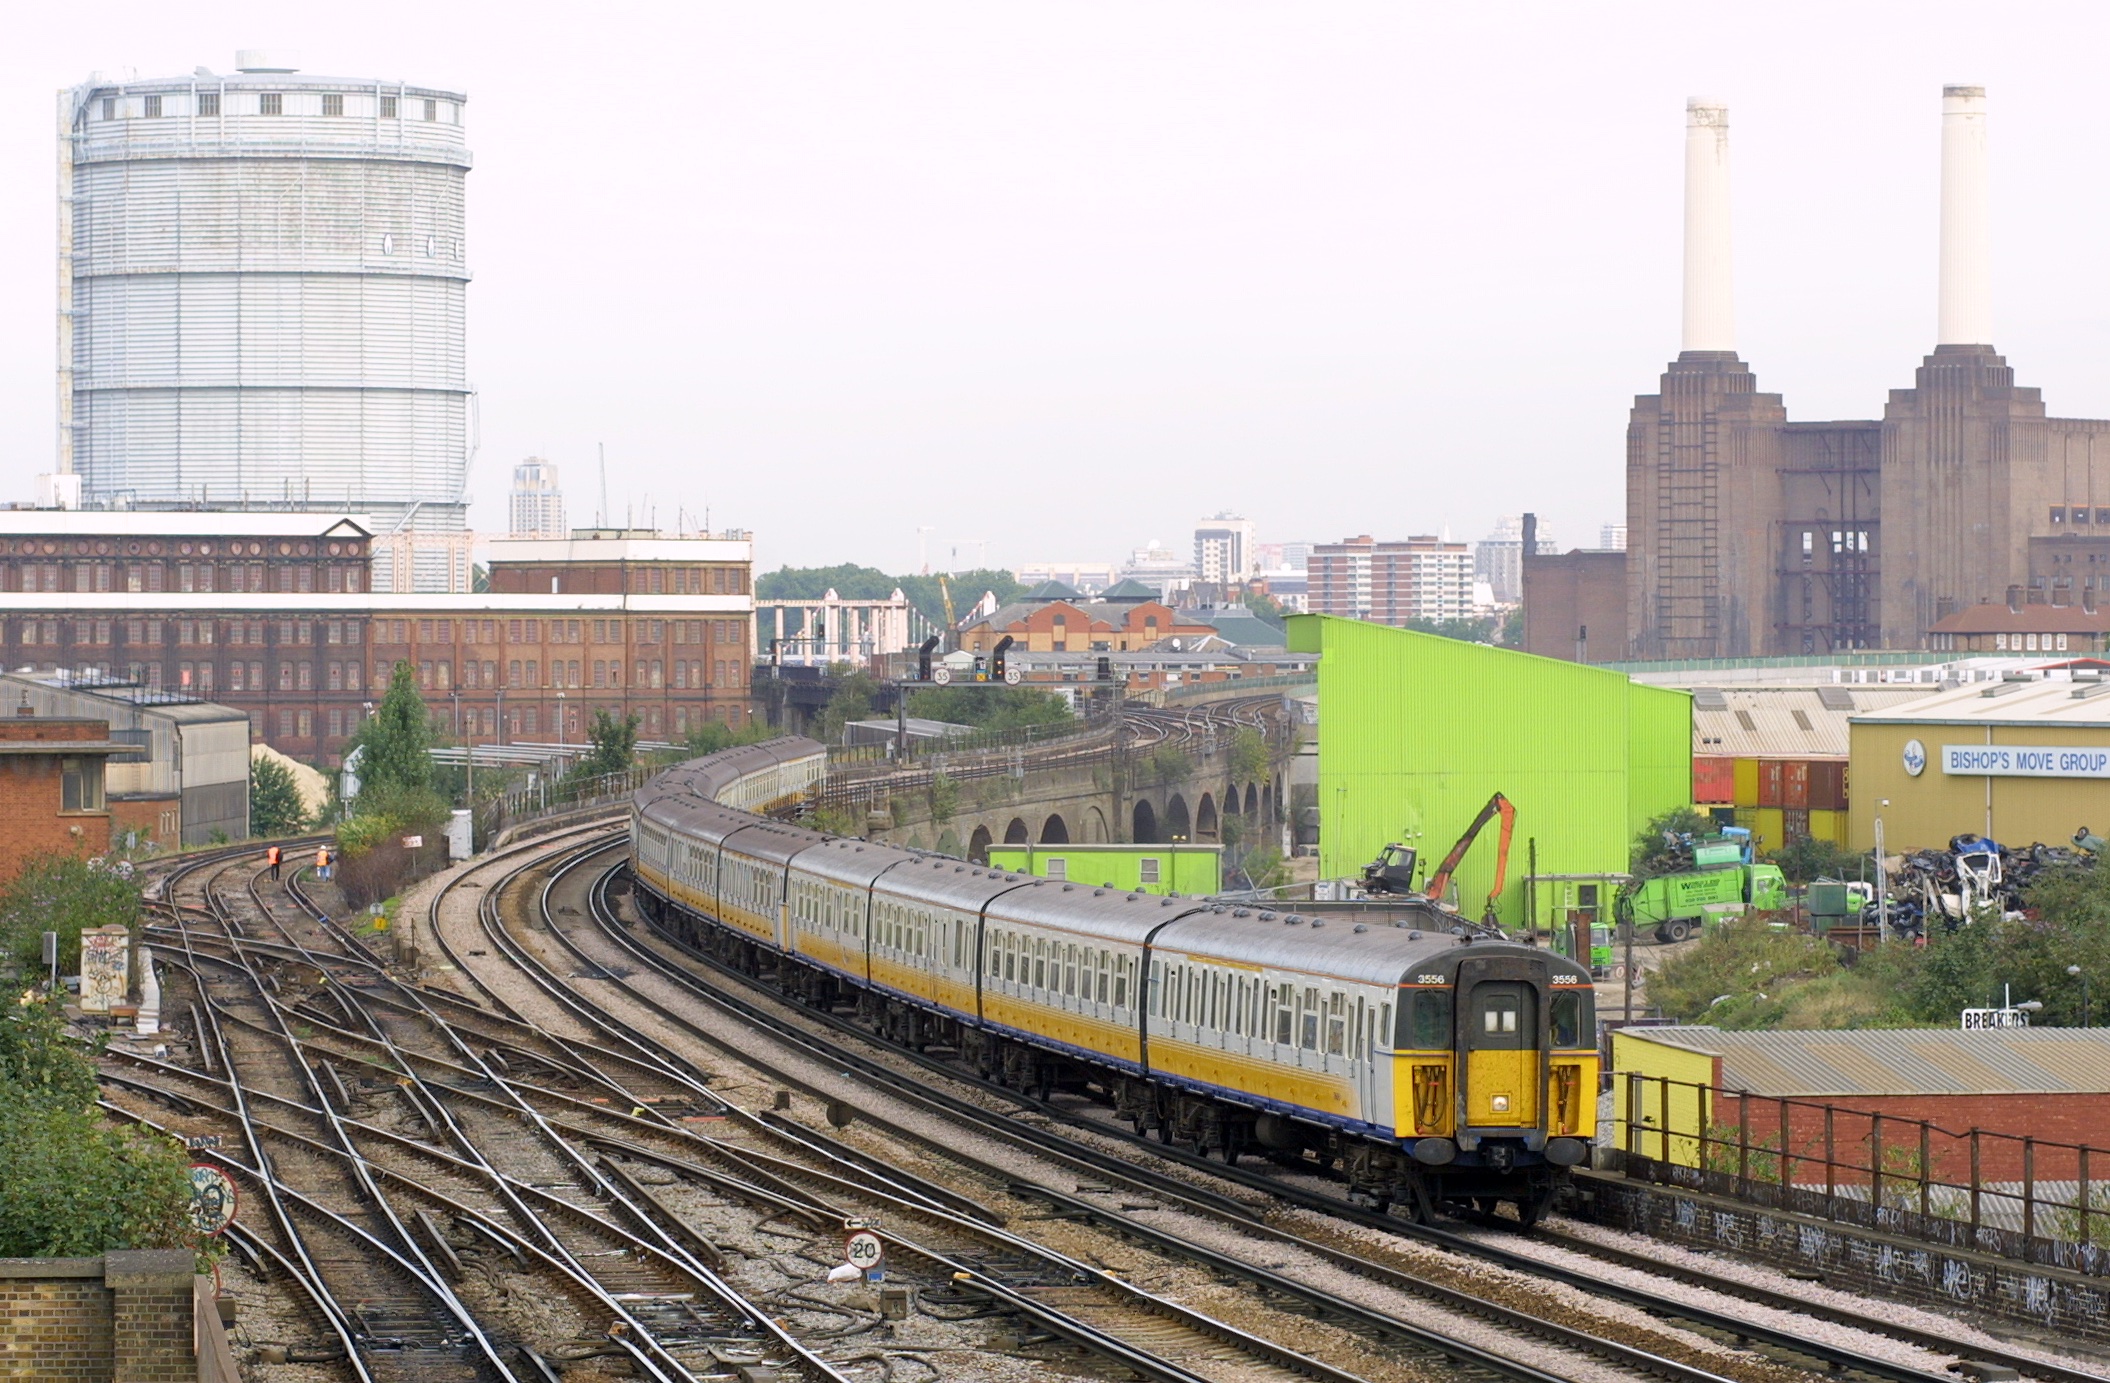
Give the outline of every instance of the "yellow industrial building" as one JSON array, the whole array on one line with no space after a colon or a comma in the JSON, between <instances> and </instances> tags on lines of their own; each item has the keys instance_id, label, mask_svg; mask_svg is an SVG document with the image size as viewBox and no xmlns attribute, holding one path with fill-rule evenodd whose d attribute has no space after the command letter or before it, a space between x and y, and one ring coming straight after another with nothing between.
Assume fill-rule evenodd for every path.
<instances>
[{"instance_id":1,"label":"yellow industrial building","mask_svg":"<svg viewBox=\"0 0 2110 1383\"><path fill-rule=\"evenodd\" d=\"M2110 681L2091 670L2047 669L1990 683L1972 682L1851 719L1849 835L1854 849L1873 848L1877 817L1883 820L1888 852L1940 846L1959 833L1978 833L2013 847L2033 842L2064 843L2081 827L2110 831Z\"/></svg>"}]
</instances>

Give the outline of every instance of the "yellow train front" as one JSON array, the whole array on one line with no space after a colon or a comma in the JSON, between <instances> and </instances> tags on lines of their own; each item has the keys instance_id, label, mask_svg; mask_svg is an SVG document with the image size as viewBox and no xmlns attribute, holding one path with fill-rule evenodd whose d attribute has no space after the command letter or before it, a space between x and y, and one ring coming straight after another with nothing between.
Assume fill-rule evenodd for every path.
<instances>
[{"instance_id":1,"label":"yellow train front","mask_svg":"<svg viewBox=\"0 0 2110 1383\"><path fill-rule=\"evenodd\" d=\"M1156 1098L1144 1117L1166 1136L1234 1157L1248 1150L1335 1160L1359 1199L1381 1204L1402 1199L1422 1219L1440 1210L1511 1203L1528 1225L1543 1211L1568 1168L1585 1160L1594 1135L1598 1069L1592 983L1586 968L1540 949L1473 935L1456 916L1428 906L1383 919L1207 907L1174 920L1151 936L1145 1058Z\"/></svg>"}]
</instances>

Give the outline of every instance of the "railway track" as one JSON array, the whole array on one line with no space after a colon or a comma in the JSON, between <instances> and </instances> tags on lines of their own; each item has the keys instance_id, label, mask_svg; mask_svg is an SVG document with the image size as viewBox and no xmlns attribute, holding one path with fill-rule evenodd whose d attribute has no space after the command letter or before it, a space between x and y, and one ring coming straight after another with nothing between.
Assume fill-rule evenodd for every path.
<instances>
[{"instance_id":1,"label":"railway track","mask_svg":"<svg viewBox=\"0 0 2110 1383\"><path fill-rule=\"evenodd\" d=\"M1048 1135L1020 1130L1036 1143L1060 1143L1110 1179L1162 1196L1194 1195L1192 1181L1144 1173L1129 1156L1094 1157L1080 1147L1072 1132L1084 1130L1147 1148L1153 1158L1250 1189L1277 1204L1293 1206L1522 1274L1625 1302L1656 1318L1675 1320L1716 1339L1759 1347L1798 1365L1902 1382L1950 1376L1929 1368L1896 1363L1862 1349L1817 1338L1806 1326L1768 1324L1737 1308L1752 1296L1746 1283L1687 1269L1680 1275L1720 1298L1716 1305L1681 1295L1609 1284L1601 1277L1554 1265L1516 1245L1413 1224L1350 1204L1336 1192L1304 1184L1310 1176L1286 1177L1248 1167L1232 1167L1134 1136L1105 1121L979 1079L946 1061L891 1044L839 1016L796 1006L799 1018L878 1048L922 1071L933 1072L1058 1126ZM2103 1375L1992 1345L1975 1343L1958 1359L1956 1340L1903 1326L1875 1314L1850 1311L1776 1293L1776 1308L1912 1345L1972 1367L2008 1368L2056 1383L2103 1383ZM796 1007L773 996L760 1002L728 994L717 984L703 984L700 973L736 982L747 991L767 988L682 946L676 939L655 930L658 946L681 953L686 965L662 970L668 977L730 1006L745 1020L814 1040L811 1032L783 1015ZM885 1063L864 1059L836 1044L830 1047L838 1062L908 1098L941 1098L924 1082ZM643 964L669 965L608 919L598 919L604 932Z\"/></svg>"},{"instance_id":2,"label":"railway track","mask_svg":"<svg viewBox=\"0 0 2110 1383\"><path fill-rule=\"evenodd\" d=\"M1040 1201L1054 1217L1094 1221L1164 1254L1204 1265L1208 1270L1282 1299L1299 1299L1306 1307L1391 1340L1471 1358L1454 1335L1437 1341L1397 1333L1404 1316L1421 1312L1373 1311L1341 1296L1268 1270L1239 1255L1218 1252L1179 1233L1152 1224L1147 1216L1123 1214L1119 1197L1142 1189L1123 1158L1077 1158L1075 1145L1059 1136L1035 1142L1036 1154L1068 1157L1073 1167L1107 1179L1080 1187L1086 1194L1068 1195L1048 1187L1010 1187L1012 1191ZM1618 1340L1559 1325L1527 1309L1508 1309L1454 1292L1440 1303L1450 1310L1463 1310L1618 1365L1633 1373L1672 1378L1713 1377L1712 1370L1637 1349ZM1360 1256L1277 1231L1256 1229L1247 1206L1213 1202L1177 1182L1171 1198L1183 1213L1212 1216L1218 1225L1276 1248L1287 1247L1364 1281L1380 1281L1390 1288L1418 1291L1423 1300L1444 1295L1429 1284ZM654 1001L659 1021L717 1045L725 1054L753 1062L756 1054L688 1024L678 1004ZM562 936L573 929L559 926L557 932L578 967L590 974L606 974L610 967L606 955L588 949L579 936ZM864 1065L838 1045L814 1044L810 1034L798 1034L816 1057L834 1065ZM625 987L634 994L647 971L664 963L635 947L626 954L635 967ZM623 929L596 906L598 934L612 941L620 939ZM1475 1363L1498 1373L1517 1362L1484 1357ZM1919 1371L1893 1369L1878 1376L1924 1378L1939 1376ZM770 1076L794 1085L803 1083L795 1071L778 1068ZM934 1144L956 1162L963 1155L941 1136ZM932 1137L890 1126L889 1132L931 1143ZM989 1110L969 1107L970 1118L987 1125ZM811 1092L822 1100L837 1098L838 1091L818 1087ZM754 1023L758 1015L741 1007L739 1018ZM984 1164L982 1174L1001 1178L1003 1172ZM1168 1182L1155 1181L1150 1187L1162 1197ZM957 1121L962 1111L954 1106L946 1112Z\"/></svg>"},{"instance_id":3,"label":"railway track","mask_svg":"<svg viewBox=\"0 0 2110 1383\"><path fill-rule=\"evenodd\" d=\"M508 1350L479 1321L492 1314L488 1276L473 1272L456 1240L466 1234L598 1315L604 1353L624 1354L636 1375L671 1380L724 1376L725 1368L768 1369L775 1378L843 1379L722 1282L611 1178L598 1154L564 1134L549 1109L591 1114L595 1100L514 1081L512 1067L577 1083L579 1064L541 1034L506 1031L493 1014L440 1016L418 990L390 979L371 950L294 888L267 892L255 871L228 888L250 865L201 863L170 883L176 894L189 874L210 870L197 903L169 903L173 925L152 936L179 953L198 990L196 1045L210 1074L140 1061L160 1081L123 1078L119 1086L165 1099L186 1116L235 1127L250 1156L221 1159L283 1213L273 1217L283 1242L255 1245L255 1257L292 1270L318 1314L332 1323L356 1378L553 1378L551 1361L521 1341ZM365 1117L377 1102L397 1103L395 1127ZM316 1221L338 1236L327 1253L313 1248Z\"/></svg>"}]
</instances>

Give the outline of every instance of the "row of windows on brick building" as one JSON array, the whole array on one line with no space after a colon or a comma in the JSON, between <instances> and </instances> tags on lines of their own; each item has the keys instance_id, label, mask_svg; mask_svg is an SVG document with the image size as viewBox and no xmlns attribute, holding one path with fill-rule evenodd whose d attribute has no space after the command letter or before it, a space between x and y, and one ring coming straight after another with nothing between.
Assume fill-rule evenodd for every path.
<instances>
[{"instance_id":1,"label":"row of windows on brick building","mask_svg":"<svg viewBox=\"0 0 2110 1383\"><path fill-rule=\"evenodd\" d=\"M276 735L280 740L312 738L317 724L324 726L328 741L338 741L355 732L365 713L362 708L331 708L319 714L311 709L281 709L275 712ZM659 707L649 707L643 711L641 729L649 736L663 734L669 725L679 735L710 722L737 724L740 713L735 705L715 708L677 706L668 718ZM539 708L532 706L509 709L506 717L511 737L533 737L545 731L556 733L559 708L551 708L546 721ZM460 708L458 735L492 737L498 733L498 717L494 706ZM576 733L590 718L596 708L585 706L563 707L567 733ZM622 713L620 705L605 708L613 715Z\"/></svg>"},{"instance_id":2,"label":"row of windows on brick building","mask_svg":"<svg viewBox=\"0 0 2110 1383\"><path fill-rule=\"evenodd\" d=\"M8 569L16 574L7 587L29 593L44 592L212 593L218 591L233 593L274 591L281 593L358 593L365 588L365 572L353 565L324 566L318 578L316 565L272 565L260 562L198 564L74 562L17 564Z\"/></svg>"}]
</instances>

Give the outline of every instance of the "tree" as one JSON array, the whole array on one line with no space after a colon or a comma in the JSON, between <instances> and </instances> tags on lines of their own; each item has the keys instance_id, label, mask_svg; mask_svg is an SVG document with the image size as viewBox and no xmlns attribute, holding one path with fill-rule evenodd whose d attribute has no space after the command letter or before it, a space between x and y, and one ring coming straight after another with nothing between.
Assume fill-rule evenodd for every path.
<instances>
[{"instance_id":1,"label":"tree","mask_svg":"<svg viewBox=\"0 0 2110 1383\"><path fill-rule=\"evenodd\" d=\"M1639 878L1665 871L1671 862L1671 852L1663 838L1665 834L1701 836L1714 832L1713 822L1690 807L1678 807L1660 814L1649 821L1634 839L1631 850L1631 872Z\"/></svg>"},{"instance_id":2,"label":"tree","mask_svg":"<svg viewBox=\"0 0 2110 1383\"><path fill-rule=\"evenodd\" d=\"M909 695L908 712L912 716L994 730L1004 730L1028 726L1062 724L1074 718L1065 699L1050 691L1000 685L962 685L918 690Z\"/></svg>"},{"instance_id":3,"label":"tree","mask_svg":"<svg viewBox=\"0 0 2110 1383\"><path fill-rule=\"evenodd\" d=\"M363 794L378 788L385 798L397 792L432 793L435 773L430 755L433 739L429 711L417 685L414 670L407 661L396 663L388 690L372 717L363 723L346 748L347 756L355 750L361 755L356 772Z\"/></svg>"},{"instance_id":4,"label":"tree","mask_svg":"<svg viewBox=\"0 0 2110 1383\"><path fill-rule=\"evenodd\" d=\"M1283 628L1287 612L1283 605L1266 592L1248 591L1242 598L1245 606L1257 617L1279 629Z\"/></svg>"},{"instance_id":5,"label":"tree","mask_svg":"<svg viewBox=\"0 0 2110 1383\"><path fill-rule=\"evenodd\" d=\"M596 709L588 731L590 749L573 765L572 774L580 778L597 778L626 772L635 765L639 721L635 715L627 715L619 719L604 708Z\"/></svg>"},{"instance_id":6,"label":"tree","mask_svg":"<svg viewBox=\"0 0 2110 1383\"><path fill-rule=\"evenodd\" d=\"M1229 767L1234 782L1251 782L1269 776L1272 766L1272 760L1265 736L1258 730L1249 726L1242 726L1234 730L1229 749Z\"/></svg>"},{"instance_id":7,"label":"tree","mask_svg":"<svg viewBox=\"0 0 2110 1383\"><path fill-rule=\"evenodd\" d=\"M1754 914L1720 923L1686 954L1671 957L1647 983L1648 996L1667 1015L1682 1022L1708 1021L1722 1026L1767 1027L1776 1025L1790 985L1835 972L1840 967L1835 953L1826 941L1802 933L1774 930L1766 919Z\"/></svg>"},{"instance_id":8,"label":"tree","mask_svg":"<svg viewBox=\"0 0 2110 1383\"><path fill-rule=\"evenodd\" d=\"M999 605L1010 603L1022 596L1027 588L1010 571L995 569L975 569L947 574L947 578L953 597L956 616L963 617L984 592L992 593ZM941 627L945 624L943 597L936 576L906 575L894 579L909 601L932 623Z\"/></svg>"},{"instance_id":9,"label":"tree","mask_svg":"<svg viewBox=\"0 0 2110 1383\"><path fill-rule=\"evenodd\" d=\"M1501 617L1497 640L1503 647L1521 648L1524 641L1524 614L1522 606L1518 605L1511 608Z\"/></svg>"},{"instance_id":10,"label":"tree","mask_svg":"<svg viewBox=\"0 0 2110 1383\"><path fill-rule=\"evenodd\" d=\"M736 728L714 719L692 725L684 737L684 748L688 756L699 756L714 753L730 747L763 742L777 735L764 721L754 720Z\"/></svg>"},{"instance_id":11,"label":"tree","mask_svg":"<svg viewBox=\"0 0 2110 1383\"><path fill-rule=\"evenodd\" d=\"M836 680L835 690L821 714L817 728L819 738L826 743L837 743L841 738L844 726L851 721L868 718L873 714L873 698L879 686L868 672L842 663L831 670Z\"/></svg>"},{"instance_id":12,"label":"tree","mask_svg":"<svg viewBox=\"0 0 2110 1383\"><path fill-rule=\"evenodd\" d=\"M258 837L286 836L299 833L308 825L308 812L292 772L282 761L268 756L252 757L250 780L250 835Z\"/></svg>"},{"instance_id":13,"label":"tree","mask_svg":"<svg viewBox=\"0 0 2110 1383\"><path fill-rule=\"evenodd\" d=\"M85 1256L116 1250L184 1247L190 1241L188 1155L168 1137L110 1127L95 1111L96 1080L91 1058L67 1037L62 1005L50 1001L9 1006L0 1016L0 1257Z\"/></svg>"},{"instance_id":14,"label":"tree","mask_svg":"<svg viewBox=\"0 0 2110 1383\"><path fill-rule=\"evenodd\" d=\"M81 930L106 925L138 926L142 908L138 884L132 877L129 864L61 852L50 852L29 858L14 880L0 890L0 934L5 936L6 948L26 972L41 965L41 932L48 930L59 932L61 956L77 955Z\"/></svg>"},{"instance_id":15,"label":"tree","mask_svg":"<svg viewBox=\"0 0 2110 1383\"><path fill-rule=\"evenodd\" d=\"M1415 631L1468 642L1491 643L1496 641L1498 622L1491 617L1482 619L1458 619L1438 621L1417 618L1409 620L1406 627Z\"/></svg>"},{"instance_id":16,"label":"tree","mask_svg":"<svg viewBox=\"0 0 2110 1383\"><path fill-rule=\"evenodd\" d=\"M1791 882L1801 884L1820 878L1851 880L1870 876L1867 872L1870 857L1866 853L1853 851L1829 841L1807 837L1768 853L1767 859L1781 868L1785 877Z\"/></svg>"}]
</instances>

